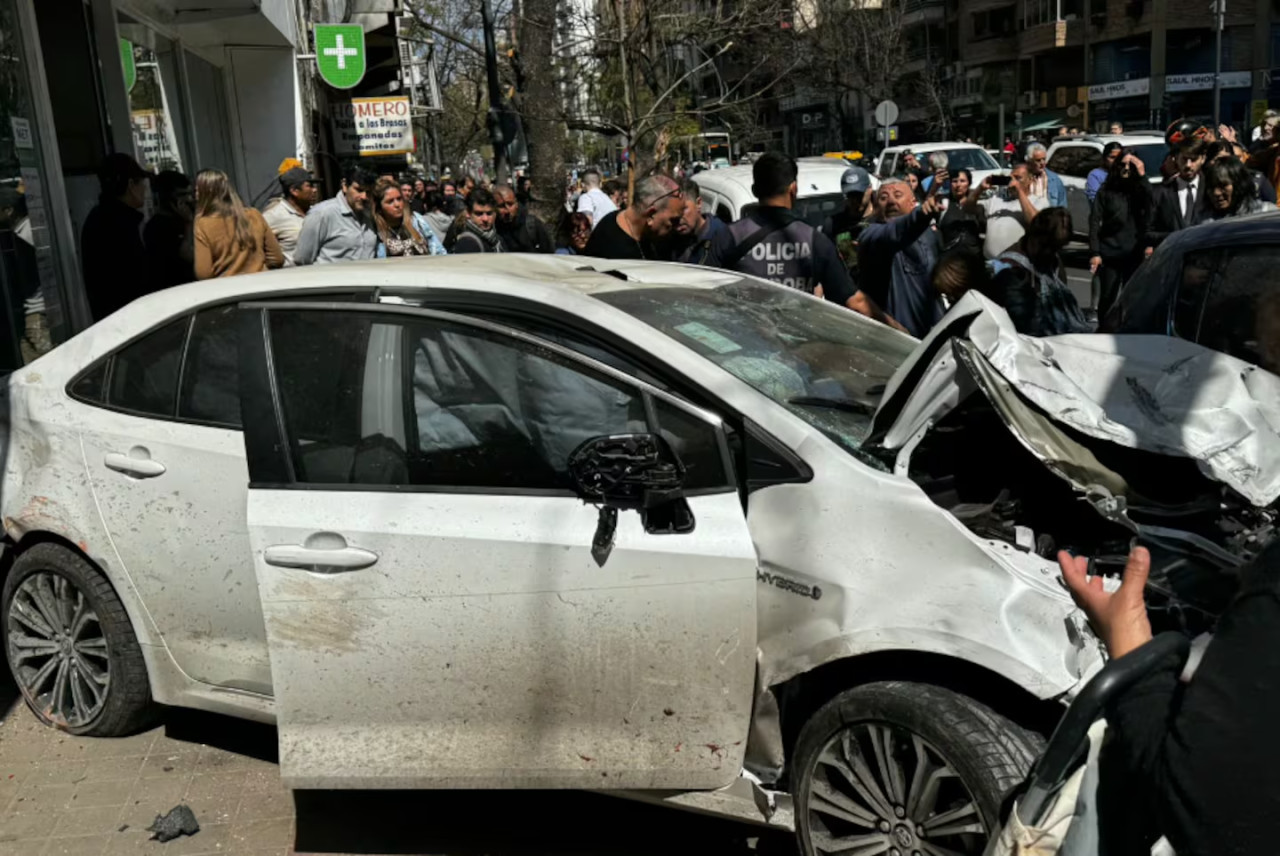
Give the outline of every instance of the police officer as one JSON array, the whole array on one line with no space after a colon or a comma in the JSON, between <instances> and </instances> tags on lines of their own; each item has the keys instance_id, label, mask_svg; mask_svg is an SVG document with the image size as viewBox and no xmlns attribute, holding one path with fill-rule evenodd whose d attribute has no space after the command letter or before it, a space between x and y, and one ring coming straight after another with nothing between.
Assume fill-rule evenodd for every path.
<instances>
[{"instance_id":1,"label":"police officer","mask_svg":"<svg viewBox=\"0 0 1280 856\"><path fill-rule=\"evenodd\" d=\"M771 151L760 157L753 166L753 193L759 202L756 209L719 234L712 243L707 264L759 277L811 294L816 294L882 322L897 326L876 304L854 286L832 240L792 212L797 194L797 166L793 158Z\"/></svg>"}]
</instances>

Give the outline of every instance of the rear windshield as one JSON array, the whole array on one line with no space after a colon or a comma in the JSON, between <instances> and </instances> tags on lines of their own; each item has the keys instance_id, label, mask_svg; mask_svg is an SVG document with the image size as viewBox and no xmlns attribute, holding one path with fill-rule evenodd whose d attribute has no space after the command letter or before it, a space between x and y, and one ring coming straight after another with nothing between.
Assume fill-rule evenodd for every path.
<instances>
[{"instance_id":1,"label":"rear windshield","mask_svg":"<svg viewBox=\"0 0 1280 856\"><path fill-rule=\"evenodd\" d=\"M845 203L844 195L838 193L798 197L792 210L799 217L813 227L820 228L828 217L832 216L841 210ZM753 203L743 207L741 217L747 217L757 209L758 205Z\"/></svg>"}]
</instances>

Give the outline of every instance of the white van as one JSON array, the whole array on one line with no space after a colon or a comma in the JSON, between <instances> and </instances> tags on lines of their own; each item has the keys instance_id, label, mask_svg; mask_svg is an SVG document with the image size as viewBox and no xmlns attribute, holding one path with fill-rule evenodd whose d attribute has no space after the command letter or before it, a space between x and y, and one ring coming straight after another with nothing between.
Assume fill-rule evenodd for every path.
<instances>
[{"instance_id":1,"label":"white van","mask_svg":"<svg viewBox=\"0 0 1280 856\"><path fill-rule=\"evenodd\" d=\"M821 227L823 221L843 208L845 199L841 189L841 179L848 166L842 161L831 159L829 163L818 163L811 160L798 160L798 197L794 209L797 215L815 227ZM753 166L740 166L710 171L703 171L691 177L701 190L704 213L713 214L727 224L740 219L757 200L752 192Z\"/></svg>"}]
</instances>

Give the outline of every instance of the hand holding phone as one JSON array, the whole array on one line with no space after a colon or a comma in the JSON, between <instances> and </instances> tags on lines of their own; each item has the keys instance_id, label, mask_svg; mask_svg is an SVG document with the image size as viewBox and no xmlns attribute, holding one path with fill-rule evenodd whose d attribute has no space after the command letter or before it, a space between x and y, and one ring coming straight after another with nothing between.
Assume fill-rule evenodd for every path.
<instances>
[{"instance_id":1,"label":"hand holding phone","mask_svg":"<svg viewBox=\"0 0 1280 856\"><path fill-rule=\"evenodd\" d=\"M991 175L984 181L993 187L1007 187L1012 181L1011 176L1007 175Z\"/></svg>"}]
</instances>

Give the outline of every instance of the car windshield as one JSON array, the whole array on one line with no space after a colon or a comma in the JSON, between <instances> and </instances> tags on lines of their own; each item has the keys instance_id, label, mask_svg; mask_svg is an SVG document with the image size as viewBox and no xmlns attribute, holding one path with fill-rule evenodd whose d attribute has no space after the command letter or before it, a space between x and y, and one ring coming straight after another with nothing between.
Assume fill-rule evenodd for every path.
<instances>
[{"instance_id":1,"label":"car windshield","mask_svg":"<svg viewBox=\"0 0 1280 856\"><path fill-rule=\"evenodd\" d=\"M879 463L860 452L885 387L893 372L914 351L915 341L840 306L765 282L744 279L711 289L670 287L618 290L594 295L599 299L635 317L696 352L814 426L857 457L877 467Z\"/></svg>"},{"instance_id":2,"label":"car windshield","mask_svg":"<svg viewBox=\"0 0 1280 856\"><path fill-rule=\"evenodd\" d=\"M962 168L972 170L995 170L1000 169L999 165L985 150L965 148L955 149L938 150L926 153L917 153L918 158L923 166L929 166L928 158L940 151L944 152L947 157L947 169L952 172Z\"/></svg>"},{"instance_id":3,"label":"car windshield","mask_svg":"<svg viewBox=\"0 0 1280 856\"><path fill-rule=\"evenodd\" d=\"M828 217L832 216L844 207L845 199L843 195L839 193L802 196L797 198L792 209L795 214L807 223L816 228L820 228ZM742 217L748 216L759 207L753 203L742 207Z\"/></svg>"}]
</instances>

